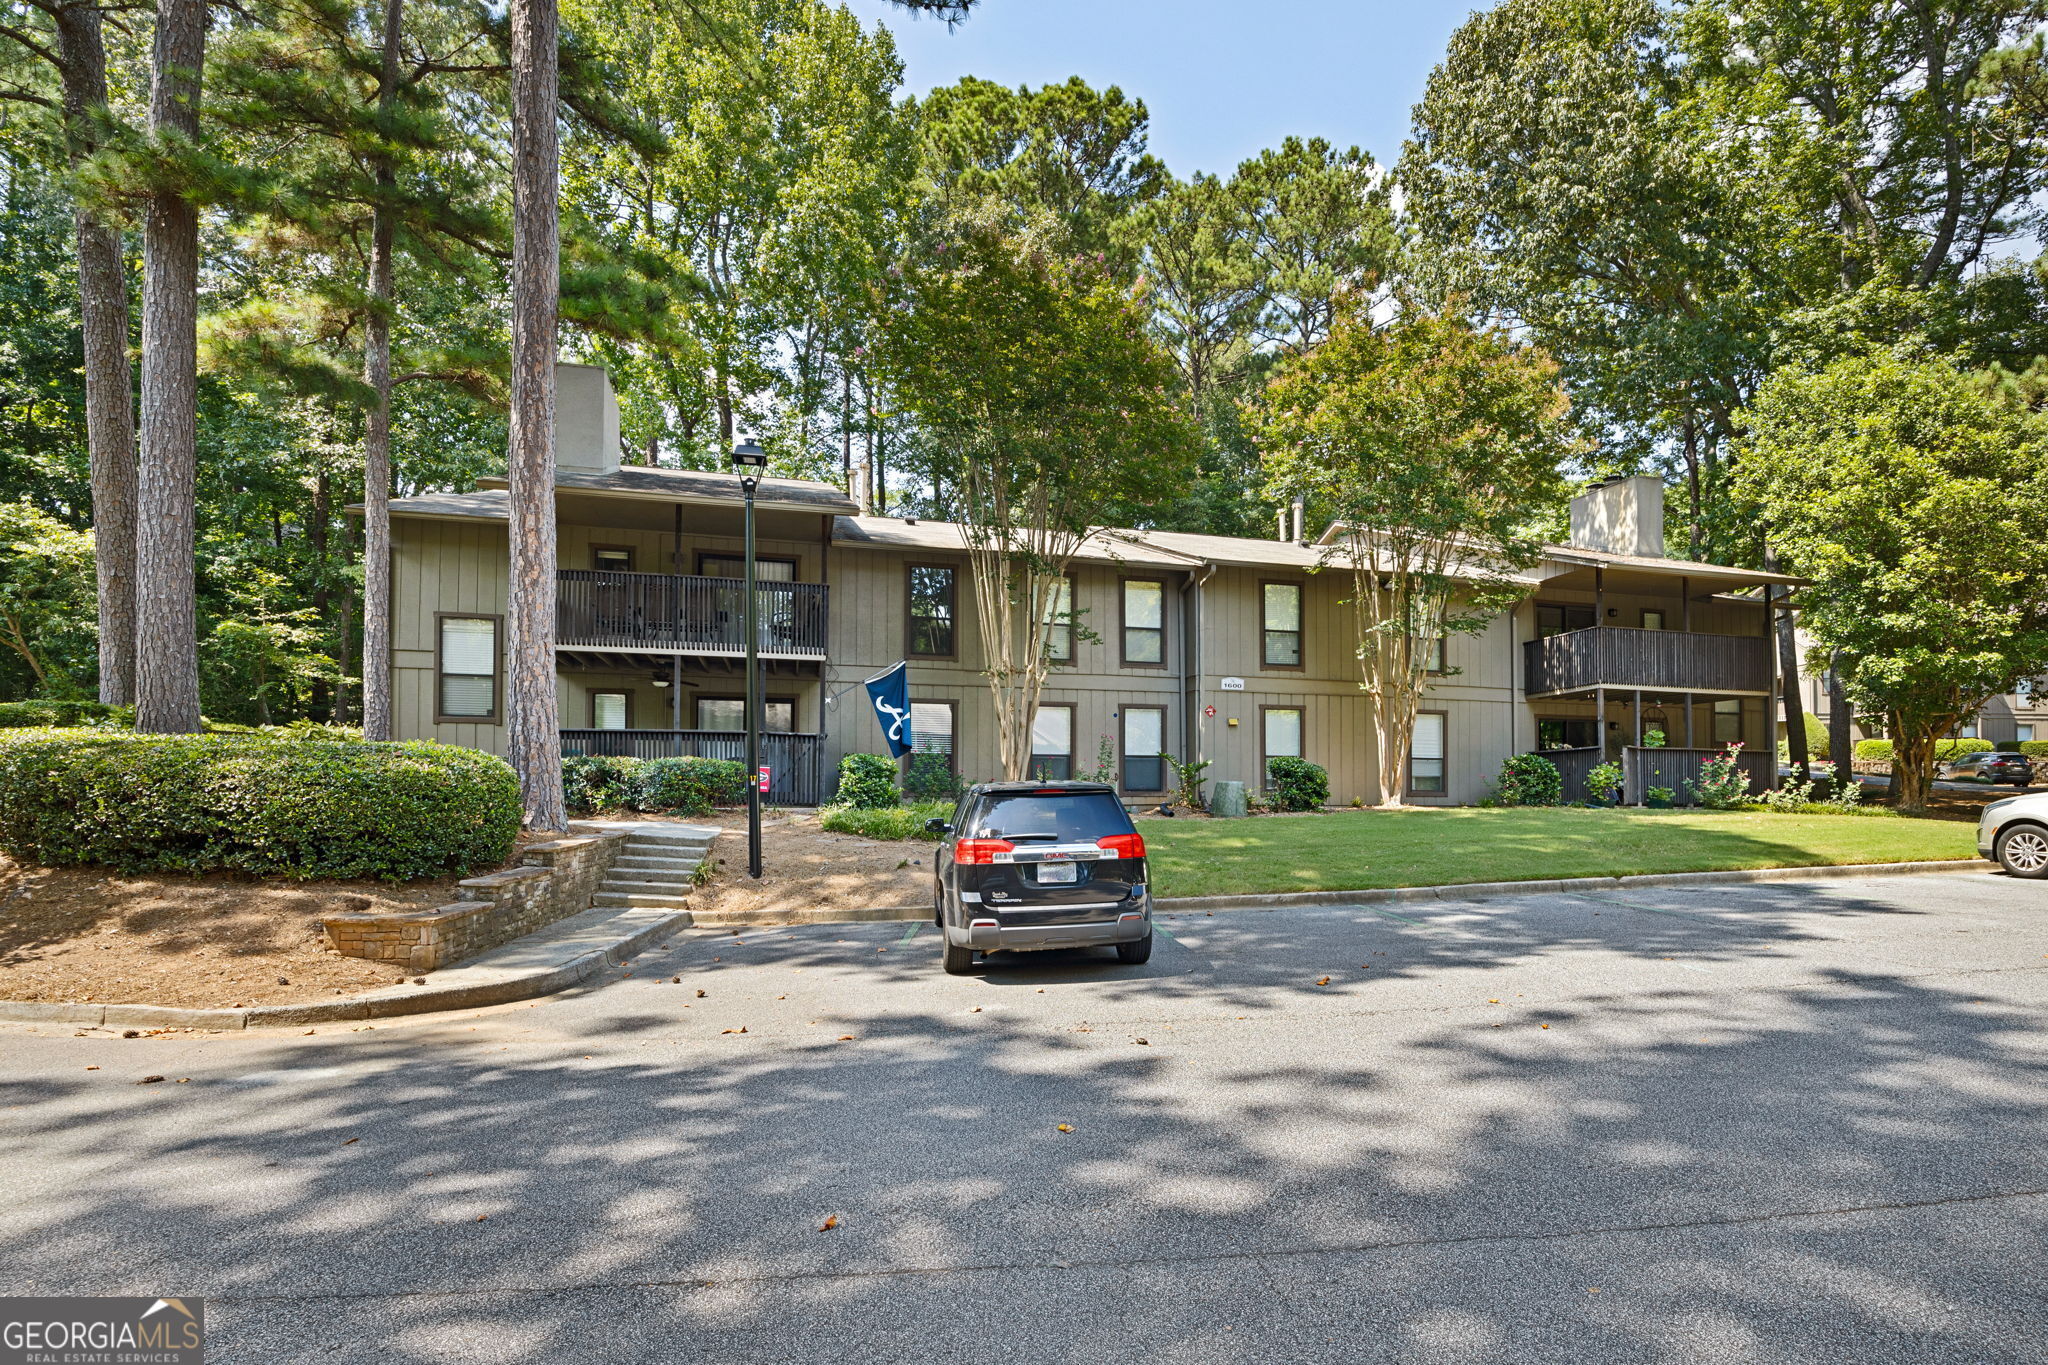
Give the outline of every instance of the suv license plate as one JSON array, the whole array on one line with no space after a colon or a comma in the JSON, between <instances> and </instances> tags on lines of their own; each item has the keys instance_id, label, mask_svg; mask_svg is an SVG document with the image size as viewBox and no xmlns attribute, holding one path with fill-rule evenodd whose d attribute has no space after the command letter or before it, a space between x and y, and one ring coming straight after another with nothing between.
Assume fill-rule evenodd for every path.
<instances>
[{"instance_id":1,"label":"suv license plate","mask_svg":"<svg viewBox=\"0 0 2048 1365\"><path fill-rule=\"evenodd\" d=\"M1040 884L1063 883L1073 883L1077 881L1077 865L1070 862L1041 863L1037 868L1036 881Z\"/></svg>"}]
</instances>

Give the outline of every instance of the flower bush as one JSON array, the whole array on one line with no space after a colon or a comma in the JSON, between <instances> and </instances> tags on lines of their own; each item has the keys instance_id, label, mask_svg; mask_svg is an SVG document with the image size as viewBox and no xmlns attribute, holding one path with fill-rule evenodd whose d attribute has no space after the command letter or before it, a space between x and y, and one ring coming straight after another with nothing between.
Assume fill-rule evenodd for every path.
<instances>
[{"instance_id":1,"label":"flower bush","mask_svg":"<svg viewBox=\"0 0 2048 1365\"><path fill-rule=\"evenodd\" d=\"M1497 801L1501 806L1548 806L1557 804L1562 796L1563 785L1561 773L1554 762L1537 753L1512 754L1505 762L1496 780Z\"/></svg>"},{"instance_id":2,"label":"flower bush","mask_svg":"<svg viewBox=\"0 0 2048 1365\"><path fill-rule=\"evenodd\" d=\"M128 870L235 871L293 878L378 878L398 880L456 873L505 860L523 815L516 778L504 760L474 750L425 742L375 744L342 740L284 742L272 737L140 735L116 731L44 729L0 733L0 851L44 865L107 864Z\"/></svg>"},{"instance_id":3,"label":"flower bush","mask_svg":"<svg viewBox=\"0 0 2048 1365\"><path fill-rule=\"evenodd\" d=\"M1706 761L1699 777L1688 782L1687 787L1699 804L1710 809L1732 809L1745 803L1748 797L1748 779L1738 766L1738 758L1743 745L1739 742L1731 742L1716 756Z\"/></svg>"}]
</instances>

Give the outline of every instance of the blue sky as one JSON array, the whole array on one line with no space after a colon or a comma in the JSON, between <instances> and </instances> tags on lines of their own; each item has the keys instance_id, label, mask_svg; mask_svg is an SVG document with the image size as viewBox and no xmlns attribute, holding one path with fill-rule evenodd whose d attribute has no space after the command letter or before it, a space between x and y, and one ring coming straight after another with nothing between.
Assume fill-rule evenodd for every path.
<instances>
[{"instance_id":1,"label":"blue sky","mask_svg":"<svg viewBox=\"0 0 2048 1365\"><path fill-rule=\"evenodd\" d=\"M884 23L895 35L906 66L905 89L916 94L971 74L1010 85L1041 85L1077 74L1099 88L1115 85L1146 103L1151 117L1151 150L1183 177L1197 169L1221 173L1292 133L1363 147L1386 165L1396 160L1415 103L1449 36L1473 8L1471 0L1391 2L1383 0L982 0L971 17L949 32L943 23L911 15L882 0L846 0L863 21Z\"/></svg>"}]
</instances>

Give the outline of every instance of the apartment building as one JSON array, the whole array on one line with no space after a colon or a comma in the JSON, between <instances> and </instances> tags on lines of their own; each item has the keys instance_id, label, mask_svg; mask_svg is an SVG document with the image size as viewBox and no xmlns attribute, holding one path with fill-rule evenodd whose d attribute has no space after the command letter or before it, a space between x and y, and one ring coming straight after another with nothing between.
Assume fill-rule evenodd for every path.
<instances>
[{"instance_id":1,"label":"apartment building","mask_svg":"<svg viewBox=\"0 0 2048 1365\"><path fill-rule=\"evenodd\" d=\"M1336 545L1108 528L1091 537L1066 582L1051 674L1033 728L1034 769L1056 776L1094 769L1101 754L1130 802L1161 799L1172 782L1161 752L1210 760L1209 777L1261 785L1267 759L1298 754L1329 769L1333 802L1378 802L1375 728L1358 677L1350 575ZM1404 799L1433 805L1477 802L1510 753L1547 751L1576 787L1591 766L1609 758L1669 776L1732 740L1747 743L1756 783L1773 780L1764 758L1777 679L1759 585L1791 579L1662 556L1663 485L1641 477L1611 482L1574 501L1571 539L1518 578L1528 595L1481 631L1441 641L1404 778ZM558 398L558 717L566 752L740 756L744 686L742 493L735 475L620 465L616 406L601 369L563 365ZM956 525L864 515L833 485L764 478L756 497L766 764L772 801L810 805L828 798L843 753L886 751L860 683L907 658L916 740L972 780L996 777L996 726L983 666L965 539ZM477 492L394 499L393 679L399 734L502 752L507 509L503 480L485 480Z\"/></svg>"}]
</instances>

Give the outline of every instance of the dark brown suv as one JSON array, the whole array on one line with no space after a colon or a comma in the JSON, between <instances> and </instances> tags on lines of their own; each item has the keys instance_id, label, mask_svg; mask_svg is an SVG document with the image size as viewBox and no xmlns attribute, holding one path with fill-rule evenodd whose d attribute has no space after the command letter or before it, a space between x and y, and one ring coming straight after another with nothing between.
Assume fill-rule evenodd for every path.
<instances>
[{"instance_id":1,"label":"dark brown suv","mask_svg":"<svg viewBox=\"0 0 2048 1365\"><path fill-rule=\"evenodd\" d=\"M1980 782L1994 784L2007 783L2024 788L2032 782L2033 766L2030 759L2020 753L2000 751L1971 753L1937 767L1937 776L1945 780Z\"/></svg>"}]
</instances>

